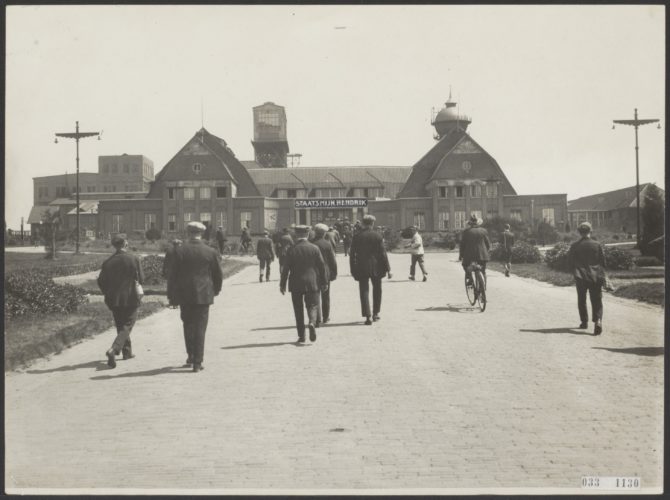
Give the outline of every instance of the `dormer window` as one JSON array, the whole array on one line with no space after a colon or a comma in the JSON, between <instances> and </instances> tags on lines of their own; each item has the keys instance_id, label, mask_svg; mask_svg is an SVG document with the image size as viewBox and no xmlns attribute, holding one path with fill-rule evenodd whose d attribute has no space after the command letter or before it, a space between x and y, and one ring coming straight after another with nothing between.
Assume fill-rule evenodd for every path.
<instances>
[{"instance_id":1,"label":"dormer window","mask_svg":"<svg viewBox=\"0 0 670 500\"><path fill-rule=\"evenodd\" d=\"M469 173L472 167L471 162L466 160L462 162L462 168L464 172Z\"/></svg>"},{"instance_id":2,"label":"dormer window","mask_svg":"<svg viewBox=\"0 0 670 500\"><path fill-rule=\"evenodd\" d=\"M200 163L195 163L192 165L192 169L195 174L200 174L202 166Z\"/></svg>"}]
</instances>

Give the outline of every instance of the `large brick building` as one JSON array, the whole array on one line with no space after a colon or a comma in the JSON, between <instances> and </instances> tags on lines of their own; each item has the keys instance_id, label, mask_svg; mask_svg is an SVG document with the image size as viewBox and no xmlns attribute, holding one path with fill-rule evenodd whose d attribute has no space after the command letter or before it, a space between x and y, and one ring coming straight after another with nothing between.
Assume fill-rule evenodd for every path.
<instances>
[{"instance_id":1,"label":"large brick building","mask_svg":"<svg viewBox=\"0 0 670 500\"><path fill-rule=\"evenodd\" d=\"M82 193L82 200L95 209L95 232L104 233L144 231L154 226L168 237L182 233L188 221L197 220L212 226L224 226L229 234L240 234L242 227L249 227L253 233L280 228L295 223L331 222L338 218L360 219L366 212L375 213L380 225L398 228L413 224L425 230L461 230L472 212L484 218L498 215L515 218L534 224L543 221L562 226L568 219L566 194L519 195L493 157L466 132L471 119L457 113L455 103L450 100L434 119L436 144L412 166L288 167L289 148L286 133L286 114L284 108L268 102L254 108L254 161L239 161L224 140L202 128L194 134L154 178L138 180L144 190L131 193L113 192ZM100 157L99 174L107 176L136 173L131 162L116 161L116 173L109 157ZM339 206L326 208L296 208L296 200L312 200L337 199ZM352 206L348 201L364 200L367 206ZM150 170L143 168L142 174L154 174L152 165ZM101 178L89 182L102 185Z\"/></svg>"}]
</instances>

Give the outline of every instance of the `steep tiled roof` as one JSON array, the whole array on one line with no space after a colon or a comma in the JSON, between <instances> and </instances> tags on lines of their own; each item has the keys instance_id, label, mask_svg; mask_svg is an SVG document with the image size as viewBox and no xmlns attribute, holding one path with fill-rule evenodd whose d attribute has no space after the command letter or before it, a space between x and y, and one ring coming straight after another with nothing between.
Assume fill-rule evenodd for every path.
<instances>
[{"instance_id":1,"label":"steep tiled roof","mask_svg":"<svg viewBox=\"0 0 670 500\"><path fill-rule=\"evenodd\" d=\"M568 211L606 211L623 208L632 207L636 206L636 187L633 186L625 188L579 198L568 202ZM640 197L642 202L644 195L644 190L650 183L644 183L640 185Z\"/></svg>"}]
</instances>

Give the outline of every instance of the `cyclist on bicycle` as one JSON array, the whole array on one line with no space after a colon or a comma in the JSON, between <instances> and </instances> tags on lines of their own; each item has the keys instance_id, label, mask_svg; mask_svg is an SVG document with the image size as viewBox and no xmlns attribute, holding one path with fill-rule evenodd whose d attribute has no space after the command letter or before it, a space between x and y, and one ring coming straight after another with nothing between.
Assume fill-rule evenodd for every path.
<instances>
[{"instance_id":1,"label":"cyclist on bicycle","mask_svg":"<svg viewBox=\"0 0 670 500\"><path fill-rule=\"evenodd\" d=\"M249 246L252 240L247 227L242 228L242 233L240 238L240 242L241 246L245 253L249 253Z\"/></svg>"},{"instance_id":2,"label":"cyclist on bicycle","mask_svg":"<svg viewBox=\"0 0 670 500\"><path fill-rule=\"evenodd\" d=\"M490 259L489 255L490 243L487 230L481 227L483 220L473 213L468 223L469 227L462 232L459 250L459 260L462 260L462 265L465 272L468 283L472 285L472 272L468 269L471 264L475 263L480 265L482 269L482 273L486 278L486 264Z\"/></svg>"}]
</instances>

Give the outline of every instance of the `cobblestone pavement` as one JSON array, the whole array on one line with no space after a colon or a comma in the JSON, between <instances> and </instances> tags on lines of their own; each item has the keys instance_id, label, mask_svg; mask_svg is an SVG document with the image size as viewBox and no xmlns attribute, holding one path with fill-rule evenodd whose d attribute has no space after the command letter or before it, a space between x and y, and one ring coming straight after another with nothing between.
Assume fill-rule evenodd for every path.
<instances>
[{"instance_id":1,"label":"cobblestone pavement","mask_svg":"<svg viewBox=\"0 0 670 500\"><path fill-rule=\"evenodd\" d=\"M276 268L271 283L258 283L257 269L250 266L228 280L210 313L203 372L196 374L181 366L185 357L178 311L167 309L138 323L132 336L137 357L108 370L104 354L114 338L111 330L20 372L6 374L6 485L10 492L35 488L94 489L95 493L117 488L192 491L342 491L401 489L407 492L443 492L443 488L509 492L527 488L566 488L561 492L579 492L582 475L641 477L643 487L661 491L663 474L663 310L606 295L604 333L598 338L578 329L575 290L489 272L489 306L484 314L467 306L461 268L453 253L426 256L430 279L424 283L407 281L408 255L391 255L394 278L384 282L381 322L363 327L356 284L349 275L345 257L339 254L340 275L332 286L332 323L318 330L318 340L312 344L297 346L290 297L279 294Z\"/></svg>"}]
</instances>

